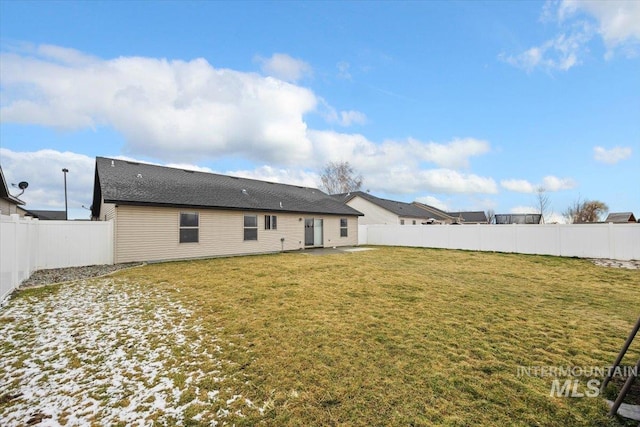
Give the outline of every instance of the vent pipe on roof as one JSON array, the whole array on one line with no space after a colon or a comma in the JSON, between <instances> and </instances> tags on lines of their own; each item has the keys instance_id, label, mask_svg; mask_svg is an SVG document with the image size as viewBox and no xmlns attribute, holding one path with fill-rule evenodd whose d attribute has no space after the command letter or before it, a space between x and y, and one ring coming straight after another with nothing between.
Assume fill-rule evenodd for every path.
<instances>
[{"instance_id":1,"label":"vent pipe on roof","mask_svg":"<svg viewBox=\"0 0 640 427\"><path fill-rule=\"evenodd\" d=\"M243 189L241 190L243 194L248 194L246 189Z\"/></svg>"},{"instance_id":2,"label":"vent pipe on roof","mask_svg":"<svg viewBox=\"0 0 640 427\"><path fill-rule=\"evenodd\" d=\"M283 205L281 201L279 204L280 208L283 208Z\"/></svg>"},{"instance_id":3,"label":"vent pipe on roof","mask_svg":"<svg viewBox=\"0 0 640 427\"><path fill-rule=\"evenodd\" d=\"M111 167L112 167L116 166L114 164L114 160L111 160Z\"/></svg>"}]
</instances>

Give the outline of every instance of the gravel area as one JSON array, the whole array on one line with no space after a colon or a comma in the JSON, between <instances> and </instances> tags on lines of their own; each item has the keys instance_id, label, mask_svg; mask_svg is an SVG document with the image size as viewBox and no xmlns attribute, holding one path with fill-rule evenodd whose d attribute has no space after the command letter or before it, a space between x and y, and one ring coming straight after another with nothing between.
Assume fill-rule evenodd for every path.
<instances>
[{"instance_id":1,"label":"gravel area","mask_svg":"<svg viewBox=\"0 0 640 427\"><path fill-rule=\"evenodd\" d=\"M142 263L123 263L111 265L100 265L77 267L49 269L37 270L26 280L20 285L19 289L42 286L49 284L72 281L101 276L120 270L137 266L144 264Z\"/></svg>"}]
</instances>

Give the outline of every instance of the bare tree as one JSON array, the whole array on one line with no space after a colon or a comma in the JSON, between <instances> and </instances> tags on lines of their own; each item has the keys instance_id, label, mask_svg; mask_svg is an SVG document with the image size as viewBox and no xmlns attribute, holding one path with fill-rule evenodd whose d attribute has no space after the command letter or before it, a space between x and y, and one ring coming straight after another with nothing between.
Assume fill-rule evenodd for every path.
<instances>
[{"instance_id":1,"label":"bare tree","mask_svg":"<svg viewBox=\"0 0 640 427\"><path fill-rule=\"evenodd\" d=\"M608 211L608 206L603 202L596 200L589 200L581 201L579 197L576 201L572 202L565 212L565 215L571 223L583 223L598 222Z\"/></svg>"},{"instance_id":2,"label":"bare tree","mask_svg":"<svg viewBox=\"0 0 640 427\"><path fill-rule=\"evenodd\" d=\"M546 193L546 189L541 186L536 189L536 197L537 207L542 219L542 223L546 222L545 218L548 214L550 201L549 197Z\"/></svg>"},{"instance_id":3,"label":"bare tree","mask_svg":"<svg viewBox=\"0 0 640 427\"><path fill-rule=\"evenodd\" d=\"M325 165L320 176L321 178L321 188L329 194L337 194L360 190L363 182L363 179L361 175L355 171L348 161L342 162L330 162Z\"/></svg>"},{"instance_id":4,"label":"bare tree","mask_svg":"<svg viewBox=\"0 0 640 427\"><path fill-rule=\"evenodd\" d=\"M488 223L491 224L495 215L495 210L491 208L485 211L485 213Z\"/></svg>"}]
</instances>

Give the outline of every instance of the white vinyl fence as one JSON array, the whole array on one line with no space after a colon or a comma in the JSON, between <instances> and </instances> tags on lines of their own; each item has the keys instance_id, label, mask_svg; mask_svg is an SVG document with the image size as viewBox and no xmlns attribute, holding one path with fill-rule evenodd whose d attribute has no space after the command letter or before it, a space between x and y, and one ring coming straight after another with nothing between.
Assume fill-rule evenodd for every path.
<instances>
[{"instance_id":1,"label":"white vinyl fence","mask_svg":"<svg viewBox=\"0 0 640 427\"><path fill-rule=\"evenodd\" d=\"M22 218L17 215L6 216L0 214L0 302L35 270L44 269L105 264L113 264L113 222L69 221L41 221L29 218Z\"/></svg>"},{"instance_id":2,"label":"white vinyl fence","mask_svg":"<svg viewBox=\"0 0 640 427\"><path fill-rule=\"evenodd\" d=\"M520 224L498 225L359 225L359 244L459 249L549 255L586 258L606 258L620 260L640 260L640 224L607 224L551 224L529 225Z\"/></svg>"}]
</instances>

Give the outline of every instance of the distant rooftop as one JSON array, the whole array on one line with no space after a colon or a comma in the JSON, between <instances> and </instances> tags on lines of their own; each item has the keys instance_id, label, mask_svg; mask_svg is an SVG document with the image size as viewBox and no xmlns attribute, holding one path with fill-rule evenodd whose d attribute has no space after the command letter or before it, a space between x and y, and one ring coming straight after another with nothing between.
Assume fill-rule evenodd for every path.
<instances>
[{"instance_id":1,"label":"distant rooftop","mask_svg":"<svg viewBox=\"0 0 640 427\"><path fill-rule=\"evenodd\" d=\"M636 222L636 218L632 212L620 212L618 213L610 213L607 217L604 222L608 223L610 222L615 223L619 223Z\"/></svg>"},{"instance_id":2,"label":"distant rooftop","mask_svg":"<svg viewBox=\"0 0 640 427\"><path fill-rule=\"evenodd\" d=\"M424 219L432 217L426 210L419 207L412 203L401 202L377 197L365 192L359 191L352 192L337 194L330 196L335 199L345 203L357 196L358 196L376 205L401 217Z\"/></svg>"}]
</instances>

